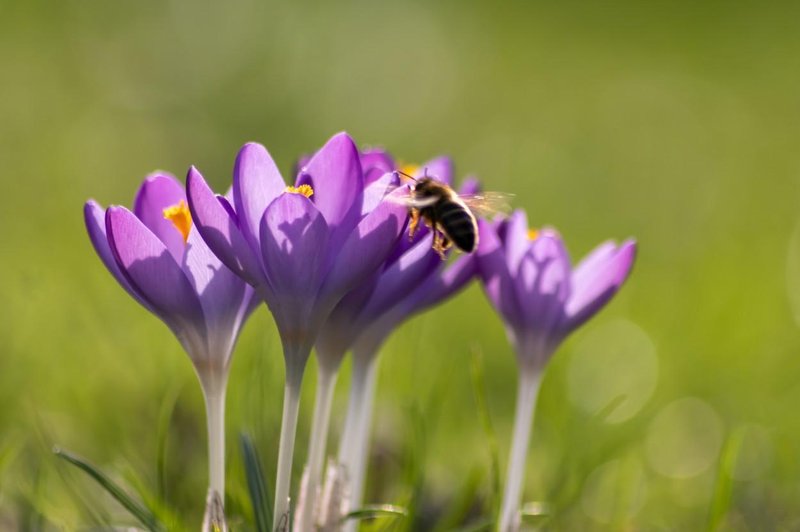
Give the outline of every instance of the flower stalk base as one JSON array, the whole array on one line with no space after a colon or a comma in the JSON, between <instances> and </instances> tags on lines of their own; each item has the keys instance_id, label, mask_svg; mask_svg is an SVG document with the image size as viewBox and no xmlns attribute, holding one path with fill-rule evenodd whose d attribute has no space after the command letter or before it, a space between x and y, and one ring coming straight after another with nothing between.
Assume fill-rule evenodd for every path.
<instances>
[{"instance_id":1,"label":"flower stalk base","mask_svg":"<svg viewBox=\"0 0 800 532\"><path fill-rule=\"evenodd\" d=\"M512 443L509 460L502 504L497 528L498 532L516 532L519 528L519 509L521 503L526 461L536 402L538 397L541 379L541 372L535 367L520 367L518 391Z\"/></svg>"}]
</instances>

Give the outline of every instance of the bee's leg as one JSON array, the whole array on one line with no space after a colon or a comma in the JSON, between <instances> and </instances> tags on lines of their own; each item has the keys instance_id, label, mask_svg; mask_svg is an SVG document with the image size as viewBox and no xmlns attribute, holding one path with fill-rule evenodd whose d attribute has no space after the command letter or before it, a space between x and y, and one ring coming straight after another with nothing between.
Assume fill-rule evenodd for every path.
<instances>
[{"instance_id":1,"label":"bee's leg","mask_svg":"<svg viewBox=\"0 0 800 532\"><path fill-rule=\"evenodd\" d=\"M445 233L442 233L442 239L441 246L443 251L445 251L451 248L453 244L451 240L449 239Z\"/></svg>"},{"instance_id":2,"label":"bee's leg","mask_svg":"<svg viewBox=\"0 0 800 532\"><path fill-rule=\"evenodd\" d=\"M433 224L433 249L438 253L442 260L446 258L445 254L446 244L447 239L437 226L437 224Z\"/></svg>"},{"instance_id":3,"label":"bee's leg","mask_svg":"<svg viewBox=\"0 0 800 532\"><path fill-rule=\"evenodd\" d=\"M420 220L420 211L417 209L412 209L410 214L409 231L409 240L413 240L415 234Z\"/></svg>"}]
</instances>

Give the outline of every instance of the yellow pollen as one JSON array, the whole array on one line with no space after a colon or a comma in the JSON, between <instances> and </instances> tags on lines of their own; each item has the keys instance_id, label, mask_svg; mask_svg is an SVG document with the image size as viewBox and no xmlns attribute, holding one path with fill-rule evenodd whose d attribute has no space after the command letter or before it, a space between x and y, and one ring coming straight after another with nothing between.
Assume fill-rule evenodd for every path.
<instances>
[{"instance_id":1,"label":"yellow pollen","mask_svg":"<svg viewBox=\"0 0 800 532\"><path fill-rule=\"evenodd\" d=\"M405 174L410 176L414 176L419 170L419 165L402 163L399 168L400 173L401 171L401 180L409 180L409 178L402 174Z\"/></svg>"},{"instance_id":2,"label":"yellow pollen","mask_svg":"<svg viewBox=\"0 0 800 532\"><path fill-rule=\"evenodd\" d=\"M303 184L298 187L290 186L286 186L286 192L297 194L300 194L308 198L310 198L314 193L313 188L307 184Z\"/></svg>"},{"instance_id":3,"label":"yellow pollen","mask_svg":"<svg viewBox=\"0 0 800 532\"><path fill-rule=\"evenodd\" d=\"M163 210L163 215L165 219L169 220L180 233L182 236L185 243L188 239L192 224L191 215L187 204L183 199L177 204Z\"/></svg>"},{"instance_id":4,"label":"yellow pollen","mask_svg":"<svg viewBox=\"0 0 800 532\"><path fill-rule=\"evenodd\" d=\"M534 228L530 228L527 233L528 239L533 241L537 239L539 235L539 231Z\"/></svg>"}]
</instances>

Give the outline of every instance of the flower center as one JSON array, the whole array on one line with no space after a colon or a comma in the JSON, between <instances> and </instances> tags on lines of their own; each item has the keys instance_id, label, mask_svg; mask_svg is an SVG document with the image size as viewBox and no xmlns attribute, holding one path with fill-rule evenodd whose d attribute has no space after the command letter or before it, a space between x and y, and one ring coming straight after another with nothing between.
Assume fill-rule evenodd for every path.
<instances>
[{"instance_id":1,"label":"flower center","mask_svg":"<svg viewBox=\"0 0 800 532\"><path fill-rule=\"evenodd\" d=\"M539 235L539 231L538 230L534 228L530 228L527 233L528 239L532 241L533 241L537 239Z\"/></svg>"},{"instance_id":2,"label":"flower center","mask_svg":"<svg viewBox=\"0 0 800 532\"><path fill-rule=\"evenodd\" d=\"M407 176L414 176L419 170L419 165L412 164L406 163L402 163L398 169L400 173L401 180L410 181L412 180Z\"/></svg>"},{"instance_id":3,"label":"flower center","mask_svg":"<svg viewBox=\"0 0 800 532\"><path fill-rule=\"evenodd\" d=\"M163 215L165 219L169 220L180 234L181 234L185 243L188 239L192 224L191 215L187 204L183 199L178 204L168 207L163 210Z\"/></svg>"},{"instance_id":4,"label":"flower center","mask_svg":"<svg viewBox=\"0 0 800 532\"><path fill-rule=\"evenodd\" d=\"M289 193L300 194L306 197L306 198L310 198L314 193L313 188L307 184L303 184L298 187L290 186L286 187L285 191Z\"/></svg>"}]
</instances>

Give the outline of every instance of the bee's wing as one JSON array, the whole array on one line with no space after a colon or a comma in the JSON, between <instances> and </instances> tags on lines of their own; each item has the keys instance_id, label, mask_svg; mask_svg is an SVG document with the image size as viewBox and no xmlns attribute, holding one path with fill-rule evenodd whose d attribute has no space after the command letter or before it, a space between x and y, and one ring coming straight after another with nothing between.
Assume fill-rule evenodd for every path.
<instances>
[{"instance_id":1,"label":"bee's wing","mask_svg":"<svg viewBox=\"0 0 800 532\"><path fill-rule=\"evenodd\" d=\"M432 205L437 202L439 198L435 197L419 198L414 198L413 196L397 195L387 195L384 199L385 201L389 201L403 205L409 208L421 209Z\"/></svg>"},{"instance_id":2,"label":"bee's wing","mask_svg":"<svg viewBox=\"0 0 800 532\"><path fill-rule=\"evenodd\" d=\"M510 202L515 194L488 191L474 194L459 195L459 197L470 210L476 215L482 217L491 217L499 213L507 213L511 211L511 206Z\"/></svg>"}]
</instances>

